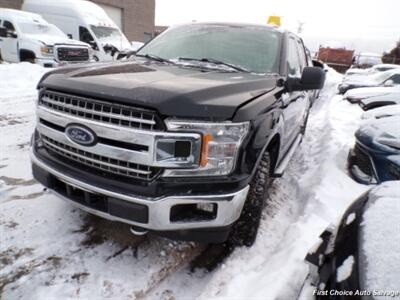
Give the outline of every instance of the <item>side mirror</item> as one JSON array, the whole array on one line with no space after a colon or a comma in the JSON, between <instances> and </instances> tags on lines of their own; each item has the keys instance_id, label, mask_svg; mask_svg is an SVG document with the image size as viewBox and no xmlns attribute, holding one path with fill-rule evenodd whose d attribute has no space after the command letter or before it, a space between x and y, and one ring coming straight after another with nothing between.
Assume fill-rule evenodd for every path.
<instances>
[{"instance_id":1,"label":"side mirror","mask_svg":"<svg viewBox=\"0 0 400 300\"><path fill-rule=\"evenodd\" d=\"M95 50L99 50L99 49L96 42L94 41L89 41L88 43L91 47L91 48Z\"/></svg>"},{"instance_id":2,"label":"side mirror","mask_svg":"<svg viewBox=\"0 0 400 300\"><path fill-rule=\"evenodd\" d=\"M6 38L7 36L7 29L3 27L0 27L0 37Z\"/></svg>"},{"instance_id":3,"label":"side mirror","mask_svg":"<svg viewBox=\"0 0 400 300\"><path fill-rule=\"evenodd\" d=\"M394 85L394 81L390 79L386 81L385 80L384 85L386 87L393 87Z\"/></svg>"},{"instance_id":4,"label":"side mirror","mask_svg":"<svg viewBox=\"0 0 400 300\"><path fill-rule=\"evenodd\" d=\"M324 70L319 67L305 67L303 71L301 79L295 78L289 78L286 84L289 92L295 91L318 90L322 89L324 85L325 79L325 74Z\"/></svg>"}]
</instances>

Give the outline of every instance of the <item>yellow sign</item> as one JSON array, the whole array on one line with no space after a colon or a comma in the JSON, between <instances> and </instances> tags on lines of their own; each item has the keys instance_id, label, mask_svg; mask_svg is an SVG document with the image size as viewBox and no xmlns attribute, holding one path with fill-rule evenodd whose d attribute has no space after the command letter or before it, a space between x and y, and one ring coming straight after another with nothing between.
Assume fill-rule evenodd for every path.
<instances>
[{"instance_id":1,"label":"yellow sign","mask_svg":"<svg viewBox=\"0 0 400 300\"><path fill-rule=\"evenodd\" d=\"M268 20L267 24L276 26L280 27L281 25L281 17L279 16L270 16Z\"/></svg>"}]
</instances>

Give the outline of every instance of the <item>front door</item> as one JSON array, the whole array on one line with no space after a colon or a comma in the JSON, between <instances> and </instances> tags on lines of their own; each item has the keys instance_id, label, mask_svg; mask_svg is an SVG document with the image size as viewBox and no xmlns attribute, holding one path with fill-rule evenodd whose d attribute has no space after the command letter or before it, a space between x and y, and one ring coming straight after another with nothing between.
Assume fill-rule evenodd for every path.
<instances>
[{"instance_id":1,"label":"front door","mask_svg":"<svg viewBox=\"0 0 400 300\"><path fill-rule=\"evenodd\" d=\"M1 42L1 49L2 49L1 53L3 60L10 62L19 62L18 45L18 39L17 37L13 37L10 35L12 33L16 34L16 30L14 26L10 21L4 20L2 26L7 29L9 33L8 37L1 37L2 41Z\"/></svg>"}]
</instances>

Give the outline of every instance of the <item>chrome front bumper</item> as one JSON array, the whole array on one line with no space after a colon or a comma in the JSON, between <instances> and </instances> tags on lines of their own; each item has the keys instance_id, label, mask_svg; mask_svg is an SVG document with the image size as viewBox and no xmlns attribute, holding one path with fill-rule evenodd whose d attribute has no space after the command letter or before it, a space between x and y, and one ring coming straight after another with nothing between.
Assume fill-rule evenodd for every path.
<instances>
[{"instance_id":1,"label":"chrome front bumper","mask_svg":"<svg viewBox=\"0 0 400 300\"><path fill-rule=\"evenodd\" d=\"M230 225L239 218L249 190L249 186L235 192L228 194L214 194L194 195L174 196L154 198L146 198L134 195L122 194L104 189L75 179L60 172L49 166L39 159L31 148L31 160L33 164L49 173L61 181L71 186L90 193L102 195L118 199L128 203L144 205L148 208L148 222L144 223L129 220L114 216L108 213L91 208L76 202L54 191L60 198L69 202L88 212L110 220L123 222L131 225L135 225L149 230L160 231L166 231L222 227ZM213 220L171 222L170 217L170 211L173 206L183 204L201 204L212 203L218 206L216 216Z\"/></svg>"}]
</instances>

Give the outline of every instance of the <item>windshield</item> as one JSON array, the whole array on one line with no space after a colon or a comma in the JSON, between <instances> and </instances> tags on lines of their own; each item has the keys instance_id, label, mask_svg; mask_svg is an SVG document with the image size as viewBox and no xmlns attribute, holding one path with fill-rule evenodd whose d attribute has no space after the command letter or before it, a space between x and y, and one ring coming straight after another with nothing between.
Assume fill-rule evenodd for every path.
<instances>
[{"instance_id":1,"label":"windshield","mask_svg":"<svg viewBox=\"0 0 400 300\"><path fill-rule=\"evenodd\" d=\"M106 42L109 40L119 40L123 39L123 37L121 33L117 28L102 26L97 26L91 25L91 28L96 37L102 42Z\"/></svg>"},{"instance_id":2,"label":"windshield","mask_svg":"<svg viewBox=\"0 0 400 300\"><path fill-rule=\"evenodd\" d=\"M382 72L384 73L379 73L375 75L372 76L372 80L375 82L380 83L382 83L391 77L394 74L391 72Z\"/></svg>"},{"instance_id":3,"label":"windshield","mask_svg":"<svg viewBox=\"0 0 400 300\"><path fill-rule=\"evenodd\" d=\"M160 57L170 60L177 60L181 58L205 59L204 58L220 61L237 66L255 73L278 73L279 69L280 46L281 42L281 33L265 27L259 26L239 26L217 25L192 25L176 27L167 31L142 48L136 55L151 55ZM186 59L185 63L189 63Z\"/></svg>"},{"instance_id":4,"label":"windshield","mask_svg":"<svg viewBox=\"0 0 400 300\"><path fill-rule=\"evenodd\" d=\"M54 25L50 24L39 23L35 23L20 22L18 25L22 33L27 34L31 34L35 35L44 34L62 37L65 38L66 36L59 28Z\"/></svg>"}]
</instances>

